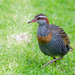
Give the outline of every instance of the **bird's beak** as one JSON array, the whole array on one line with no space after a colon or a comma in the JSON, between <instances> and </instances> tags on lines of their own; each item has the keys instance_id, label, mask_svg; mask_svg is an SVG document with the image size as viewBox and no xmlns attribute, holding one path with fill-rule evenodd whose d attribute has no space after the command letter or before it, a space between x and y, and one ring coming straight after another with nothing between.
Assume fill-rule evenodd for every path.
<instances>
[{"instance_id":1,"label":"bird's beak","mask_svg":"<svg viewBox=\"0 0 75 75\"><path fill-rule=\"evenodd\" d=\"M36 22L36 19L35 18L30 21L28 23Z\"/></svg>"}]
</instances>

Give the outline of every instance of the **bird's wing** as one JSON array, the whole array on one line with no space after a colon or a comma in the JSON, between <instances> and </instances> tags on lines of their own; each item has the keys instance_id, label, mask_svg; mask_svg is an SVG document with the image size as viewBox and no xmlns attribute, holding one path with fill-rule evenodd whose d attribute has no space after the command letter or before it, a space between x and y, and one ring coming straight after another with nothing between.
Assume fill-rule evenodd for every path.
<instances>
[{"instance_id":1,"label":"bird's wing","mask_svg":"<svg viewBox=\"0 0 75 75\"><path fill-rule=\"evenodd\" d=\"M69 45L70 41L67 35L64 30L60 27L55 25L50 25L50 29L54 31L59 33L65 44L65 45Z\"/></svg>"},{"instance_id":2,"label":"bird's wing","mask_svg":"<svg viewBox=\"0 0 75 75\"><path fill-rule=\"evenodd\" d=\"M65 44L66 45L67 45L71 42L70 41L67 35L61 27L60 26L58 30L57 30L60 34L60 35L62 38Z\"/></svg>"}]
</instances>

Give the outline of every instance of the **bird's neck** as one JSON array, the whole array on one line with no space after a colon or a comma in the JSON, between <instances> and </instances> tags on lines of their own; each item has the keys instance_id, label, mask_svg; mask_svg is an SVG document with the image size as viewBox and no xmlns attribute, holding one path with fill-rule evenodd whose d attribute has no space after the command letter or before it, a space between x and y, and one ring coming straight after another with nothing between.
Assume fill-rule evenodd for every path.
<instances>
[{"instance_id":1,"label":"bird's neck","mask_svg":"<svg viewBox=\"0 0 75 75\"><path fill-rule=\"evenodd\" d=\"M37 36L41 36L44 37L48 35L48 29L47 29L49 25L47 24L41 24L43 25L39 25L38 28L37 32Z\"/></svg>"}]
</instances>

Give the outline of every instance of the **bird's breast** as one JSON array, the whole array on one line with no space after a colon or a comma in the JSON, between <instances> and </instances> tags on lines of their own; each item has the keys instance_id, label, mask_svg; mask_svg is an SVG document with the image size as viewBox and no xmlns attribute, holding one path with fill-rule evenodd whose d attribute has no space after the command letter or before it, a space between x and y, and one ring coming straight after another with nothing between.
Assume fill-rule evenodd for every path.
<instances>
[{"instance_id":1,"label":"bird's breast","mask_svg":"<svg viewBox=\"0 0 75 75\"><path fill-rule=\"evenodd\" d=\"M52 34L50 32L48 35L44 37L42 36L37 36L37 39L39 43L43 43L44 44L50 42L50 41L52 38Z\"/></svg>"}]
</instances>

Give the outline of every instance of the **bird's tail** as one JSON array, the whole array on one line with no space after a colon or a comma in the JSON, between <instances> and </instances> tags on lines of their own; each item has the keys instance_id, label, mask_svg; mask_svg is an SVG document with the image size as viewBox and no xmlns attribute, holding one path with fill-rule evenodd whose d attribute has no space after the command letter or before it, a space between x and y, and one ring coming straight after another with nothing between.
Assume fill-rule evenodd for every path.
<instances>
[{"instance_id":1,"label":"bird's tail","mask_svg":"<svg viewBox=\"0 0 75 75\"><path fill-rule=\"evenodd\" d=\"M72 47L71 47L68 45L66 45L67 50L69 51L73 51Z\"/></svg>"},{"instance_id":2,"label":"bird's tail","mask_svg":"<svg viewBox=\"0 0 75 75\"><path fill-rule=\"evenodd\" d=\"M70 47L69 51L73 51L73 49L74 48Z\"/></svg>"}]
</instances>

